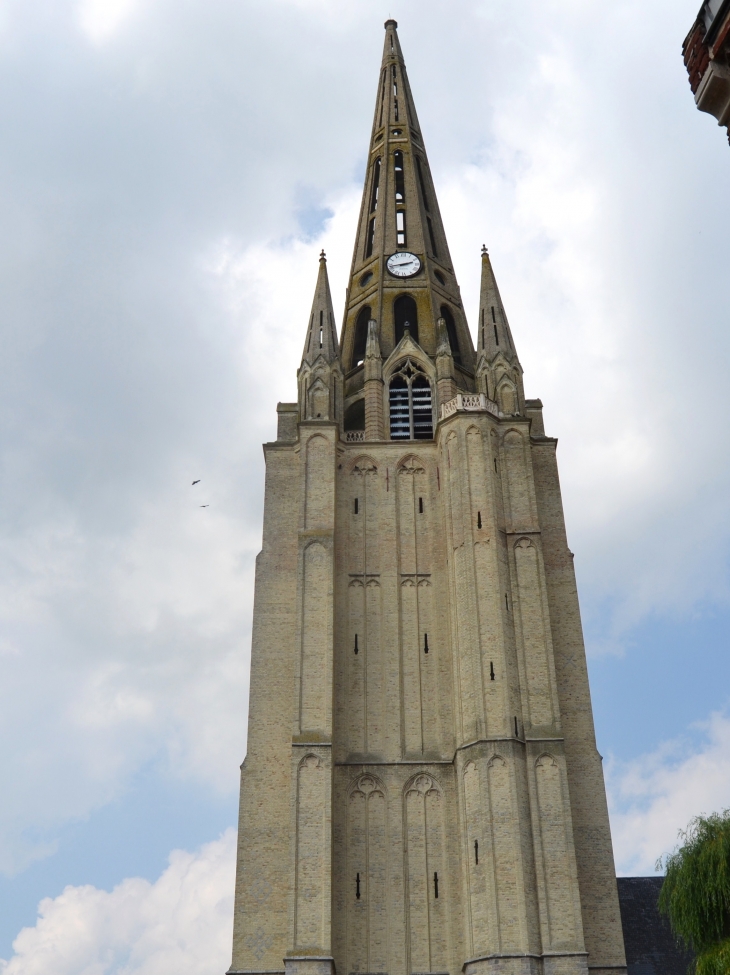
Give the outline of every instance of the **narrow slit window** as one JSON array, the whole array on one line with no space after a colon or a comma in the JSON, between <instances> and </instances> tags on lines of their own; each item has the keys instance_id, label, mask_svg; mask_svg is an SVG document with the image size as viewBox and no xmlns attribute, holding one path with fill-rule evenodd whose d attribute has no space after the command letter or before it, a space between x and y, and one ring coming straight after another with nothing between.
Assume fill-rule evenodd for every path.
<instances>
[{"instance_id":1,"label":"narrow slit window","mask_svg":"<svg viewBox=\"0 0 730 975\"><path fill-rule=\"evenodd\" d=\"M427 633L424 633L424 653L428 655L429 651L428 637Z\"/></svg>"},{"instance_id":2,"label":"narrow slit window","mask_svg":"<svg viewBox=\"0 0 730 975\"><path fill-rule=\"evenodd\" d=\"M474 840L474 848L475 864L478 865L479 861L479 852L478 854L479 847L478 840Z\"/></svg>"},{"instance_id":3,"label":"narrow slit window","mask_svg":"<svg viewBox=\"0 0 730 975\"><path fill-rule=\"evenodd\" d=\"M406 242L405 211L399 209L396 213L396 228L397 246L405 246Z\"/></svg>"},{"instance_id":4,"label":"narrow slit window","mask_svg":"<svg viewBox=\"0 0 730 975\"><path fill-rule=\"evenodd\" d=\"M419 496L419 513L423 513L424 509L423 504L423 498Z\"/></svg>"},{"instance_id":5,"label":"narrow slit window","mask_svg":"<svg viewBox=\"0 0 730 975\"><path fill-rule=\"evenodd\" d=\"M480 529L482 528L482 523L481 514L479 511L477 514L477 528Z\"/></svg>"},{"instance_id":6,"label":"narrow slit window","mask_svg":"<svg viewBox=\"0 0 730 975\"><path fill-rule=\"evenodd\" d=\"M432 253L434 257L439 257L435 239L432 222L430 217L427 217L427 223Z\"/></svg>"},{"instance_id":7,"label":"narrow slit window","mask_svg":"<svg viewBox=\"0 0 730 975\"><path fill-rule=\"evenodd\" d=\"M405 202L404 171L404 160L402 151L398 150L394 154L395 195L396 202L401 204Z\"/></svg>"},{"instance_id":8,"label":"narrow slit window","mask_svg":"<svg viewBox=\"0 0 730 975\"><path fill-rule=\"evenodd\" d=\"M354 500L354 514L358 514L359 512L359 498L356 497Z\"/></svg>"},{"instance_id":9,"label":"narrow slit window","mask_svg":"<svg viewBox=\"0 0 730 975\"><path fill-rule=\"evenodd\" d=\"M518 722L517 715L516 717L515 715L514 720L515 738L519 738Z\"/></svg>"},{"instance_id":10,"label":"narrow slit window","mask_svg":"<svg viewBox=\"0 0 730 975\"><path fill-rule=\"evenodd\" d=\"M359 652L358 639L358 634L355 634L354 643L354 653L356 656Z\"/></svg>"},{"instance_id":11,"label":"narrow slit window","mask_svg":"<svg viewBox=\"0 0 730 975\"><path fill-rule=\"evenodd\" d=\"M356 875L356 899L360 899L361 895L360 888L360 875L358 872Z\"/></svg>"},{"instance_id":12,"label":"narrow slit window","mask_svg":"<svg viewBox=\"0 0 730 975\"><path fill-rule=\"evenodd\" d=\"M490 680L493 681L495 680L495 675L494 666L492 661L490 661Z\"/></svg>"},{"instance_id":13,"label":"narrow slit window","mask_svg":"<svg viewBox=\"0 0 730 975\"><path fill-rule=\"evenodd\" d=\"M378 203L379 185L381 165L381 159L379 158L375 161L373 169L370 212L373 213L376 211Z\"/></svg>"},{"instance_id":14,"label":"narrow slit window","mask_svg":"<svg viewBox=\"0 0 730 975\"><path fill-rule=\"evenodd\" d=\"M319 316L319 344L320 350L323 346L323 311L320 311Z\"/></svg>"},{"instance_id":15,"label":"narrow slit window","mask_svg":"<svg viewBox=\"0 0 730 975\"><path fill-rule=\"evenodd\" d=\"M307 351L309 352L311 348L311 344L313 332L314 312L310 319L310 323L309 336L307 346Z\"/></svg>"},{"instance_id":16,"label":"narrow slit window","mask_svg":"<svg viewBox=\"0 0 730 975\"><path fill-rule=\"evenodd\" d=\"M434 896L437 900L439 896L439 888L438 873L434 871Z\"/></svg>"},{"instance_id":17,"label":"narrow slit window","mask_svg":"<svg viewBox=\"0 0 730 975\"><path fill-rule=\"evenodd\" d=\"M387 76L386 72L384 70L383 74L383 78L381 95L381 99L379 121L379 126L382 126L383 116L384 101L386 88Z\"/></svg>"},{"instance_id":18,"label":"narrow slit window","mask_svg":"<svg viewBox=\"0 0 730 975\"><path fill-rule=\"evenodd\" d=\"M421 158L416 154L416 164L418 177L421 193L423 204L426 212L430 212L428 200L422 168Z\"/></svg>"},{"instance_id":19,"label":"narrow slit window","mask_svg":"<svg viewBox=\"0 0 730 975\"><path fill-rule=\"evenodd\" d=\"M494 322L496 322L495 310L494 306L491 306L491 310L492 320Z\"/></svg>"},{"instance_id":20,"label":"narrow slit window","mask_svg":"<svg viewBox=\"0 0 730 975\"><path fill-rule=\"evenodd\" d=\"M398 96L397 71L396 66L393 64L392 71L393 86L394 106L394 118L396 122L399 121Z\"/></svg>"},{"instance_id":21,"label":"narrow slit window","mask_svg":"<svg viewBox=\"0 0 730 975\"><path fill-rule=\"evenodd\" d=\"M494 470L496 474L497 472L497 461L495 457L493 460L494 466Z\"/></svg>"},{"instance_id":22,"label":"narrow slit window","mask_svg":"<svg viewBox=\"0 0 730 975\"><path fill-rule=\"evenodd\" d=\"M373 250L375 231L375 219L374 217L370 219L368 227L366 245L365 256L366 258L372 256Z\"/></svg>"},{"instance_id":23,"label":"narrow slit window","mask_svg":"<svg viewBox=\"0 0 730 975\"><path fill-rule=\"evenodd\" d=\"M505 593L505 604L507 612L509 612L509 606L507 593Z\"/></svg>"},{"instance_id":24,"label":"narrow slit window","mask_svg":"<svg viewBox=\"0 0 730 975\"><path fill-rule=\"evenodd\" d=\"M499 346L499 338L496 324L493 324L494 336L496 345Z\"/></svg>"}]
</instances>

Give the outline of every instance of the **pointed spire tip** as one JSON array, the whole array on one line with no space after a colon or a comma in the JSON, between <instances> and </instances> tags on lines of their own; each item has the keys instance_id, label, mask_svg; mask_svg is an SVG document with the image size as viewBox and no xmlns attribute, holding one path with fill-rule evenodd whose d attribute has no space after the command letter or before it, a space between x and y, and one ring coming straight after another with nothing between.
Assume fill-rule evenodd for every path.
<instances>
[{"instance_id":1,"label":"pointed spire tip","mask_svg":"<svg viewBox=\"0 0 730 975\"><path fill-rule=\"evenodd\" d=\"M321 253L320 254L320 261L326 261L326 255L324 250L322 249Z\"/></svg>"},{"instance_id":2,"label":"pointed spire tip","mask_svg":"<svg viewBox=\"0 0 730 975\"><path fill-rule=\"evenodd\" d=\"M482 256L488 255L488 250L485 244L484 245L483 243L481 252Z\"/></svg>"},{"instance_id":3,"label":"pointed spire tip","mask_svg":"<svg viewBox=\"0 0 730 975\"><path fill-rule=\"evenodd\" d=\"M389 26L393 26L394 30L398 28L398 24L396 20L390 18L384 22L384 28L387 30Z\"/></svg>"}]
</instances>

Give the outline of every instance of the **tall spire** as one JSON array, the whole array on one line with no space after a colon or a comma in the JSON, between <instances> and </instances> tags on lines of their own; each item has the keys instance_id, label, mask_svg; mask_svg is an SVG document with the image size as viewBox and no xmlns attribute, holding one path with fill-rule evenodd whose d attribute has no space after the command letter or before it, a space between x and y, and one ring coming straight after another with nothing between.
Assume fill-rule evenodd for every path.
<instances>
[{"instance_id":1,"label":"tall spire","mask_svg":"<svg viewBox=\"0 0 730 975\"><path fill-rule=\"evenodd\" d=\"M490 363L500 351L509 361L518 360L506 315L487 248L482 246L482 266L478 328L478 358L485 352Z\"/></svg>"},{"instance_id":2,"label":"tall spire","mask_svg":"<svg viewBox=\"0 0 730 975\"><path fill-rule=\"evenodd\" d=\"M339 356L339 348L337 338L335 320L327 271L327 265L325 251L320 253L318 278L303 352L302 361L312 365L319 356L323 356L326 361L330 362Z\"/></svg>"},{"instance_id":3,"label":"tall spire","mask_svg":"<svg viewBox=\"0 0 730 975\"><path fill-rule=\"evenodd\" d=\"M385 43L380 71L362 202L349 284L341 345L344 371L348 384L347 397L355 394L360 385L359 370L363 367L369 319L377 319L381 351L385 361L402 339L407 321L411 337L431 359L436 355L438 340L437 319L445 318L456 369L456 384L463 389L473 388L474 352L448 247L421 131L394 19L385 22Z\"/></svg>"},{"instance_id":4,"label":"tall spire","mask_svg":"<svg viewBox=\"0 0 730 975\"><path fill-rule=\"evenodd\" d=\"M478 326L477 383L480 390L493 400L497 401L505 414L522 413L524 406L524 392L521 367L487 248L482 246L482 269Z\"/></svg>"}]
</instances>

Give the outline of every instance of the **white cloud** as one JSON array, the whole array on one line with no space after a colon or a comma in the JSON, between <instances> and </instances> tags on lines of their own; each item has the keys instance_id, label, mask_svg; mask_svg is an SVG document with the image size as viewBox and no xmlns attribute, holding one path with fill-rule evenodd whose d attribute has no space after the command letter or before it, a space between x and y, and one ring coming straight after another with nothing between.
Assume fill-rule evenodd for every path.
<instances>
[{"instance_id":1,"label":"white cloud","mask_svg":"<svg viewBox=\"0 0 730 975\"><path fill-rule=\"evenodd\" d=\"M139 0L80 0L78 11L79 24L90 40L96 43L103 42L112 36L132 14L138 5Z\"/></svg>"},{"instance_id":2,"label":"white cloud","mask_svg":"<svg viewBox=\"0 0 730 975\"><path fill-rule=\"evenodd\" d=\"M678 832L686 827L693 816L720 811L730 807L730 718L715 712L706 724L697 728L701 733L700 739L688 737L665 743L656 750L631 762L609 761L606 770L615 858L619 875L640 875L653 873L658 858L673 850L678 840Z\"/></svg>"},{"instance_id":3,"label":"white cloud","mask_svg":"<svg viewBox=\"0 0 730 975\"><path fill-rule=\"evenodd\" d=\"M169 866L153 884L141 878L128 878L109 892L91 886L67 887L57 898L45 898L39 906L39 917L34 927L24 928L13 942L14 956L7 961L0 961L2 975L134 975L209 975L226 970L230 961L236 840L232 828L217 841L206 844L195 855L178 849L170 854Z\"/></svg>"}]
</instances>

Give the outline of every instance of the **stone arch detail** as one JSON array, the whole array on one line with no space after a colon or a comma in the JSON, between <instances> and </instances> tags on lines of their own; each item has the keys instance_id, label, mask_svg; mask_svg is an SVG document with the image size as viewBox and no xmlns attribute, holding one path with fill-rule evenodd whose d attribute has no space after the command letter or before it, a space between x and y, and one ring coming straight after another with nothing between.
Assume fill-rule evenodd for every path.
<instances>
[{"instance_id":1,"label":"stone arch detail","mask_svg":"<svg viewBox=\"0 0 730 975\"><path fill-rule=\"evenodd\" d=\"M465 837L466 847L464 853L469 901L468 905L470 921L469 930L471 942L469 949L472 957L497 951L494 935L494 896L491 863L491 840L485 815L485 769L470 759L463 769L462 780L466 833Z\"/></svg>"},{"instance_id":2,"label":"stone arch detail","mask_svg":"<svg viewBox=\"0 0 730 975\"><path fill-rule=\"evenodd\" d=\"M566 814L567 799L562 769L554 756L544 752L535 762L536 787L542 855L542 870L547 902L547 931L543 938L552 950L569 949L575 945L579 929L576 919L576 908L577 894L572 859L572 847L569 841Z\"/></svg>"},{"instance_id":3,"label":"stone arch detail","mask_svg":"<svg viewBox=\"0 0 730 975\"><path fill-rule=\"evenodd\" d=\"M397 461L396 468L397 473L407 475L422 474L426 472L425 462L414 453L409 453Z\"/></svg>"},{"instance_id":4,"label":"stone arch detail","mask_svg":"<svg viewBox=\"0 0 730 975\"><path fill-rule=\"evenodd\" d=\"M378 465L374 458L368 455L360 455L352 461L349 470L349 474L353 476L375 476L378 472Z\"/></svg>"},{"instance_id":5,"label":"stone arch detail","mask_svg":"<svg viewBox=\"0 0 730 975\"><path fill-rule=\"evenodd\" d=\"M368 772L358 776L352 780L348 788L348 796L352 797L355 793L359 793L368 798L375 793L379 793L382 797L386 797L387 793L386 788L381 779L372 773Z\"/></svg>"},{"instance_id":6,"label":"stone arch detail","mask_svg":"<svg viewBox=\"0 0 730 975\"><path fill-rule=\"evenodd\" d=\"M430 774L420 771L409 779L403 790L403 811L405 840L404 863L408 941L408 972L448 972L449 894L446 871L446 856L445 799L440 783Z\"/></svg>"},{"instance_id":7,"label":"stone arch detail","mask_svg":"<svg viewBox=\"0 0 730 975\"><path fill-rule=\"evenodd\" d=\"M516 540L514 544L514 548L525 549L535 548L534 542L527 536L521 536Z\"/></svg>"},{"instance_id":8,"label":"stone arch detail","mask_svg":"<svg viewBox=\"0 0 730 975\"><path fill-rule=\"evenodd\" d=\"M326 892L329 886L329 840L324 813L328 798L327 771L317 754L309 753L299 763L297 775L296 834L296 894L295 917L295 944L299 947L319 946L324 944L325 928Z\"/></svg>"},{"instance_id":9,"label":"stone arch detail","mask_svg":"<svg viewBox=\"0 0 730 975\"><path fill-rule=\"evenodd\" d=\"M307 394L308 408L307 413L308 419L329 419L330 408L329 397L329 389L321 377L317 376L308 388Z\"/></svg>"},{"instance_id":10,"label":"stone arch detail","mask_svg":"<svg viewBox=\"0 0 730 975\"><path fill-rule=\"evenodd\" d=\"M347 925L347 971L362 972L387 972L387 926L391 893L389 881L389 833L386 789L380 779L372 773L363 773L353 779L348 787L346 812L347 854L345 898Z\"/></svg>"}]
</instances>

